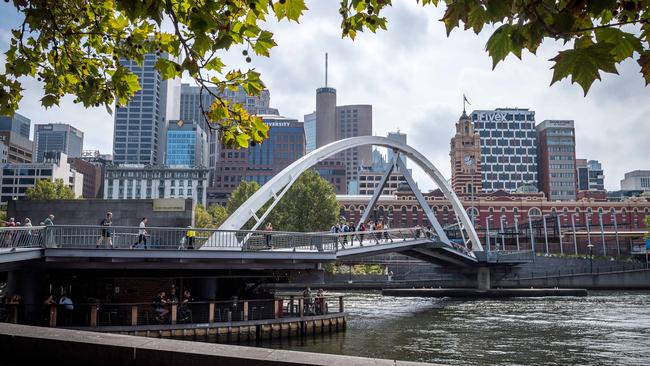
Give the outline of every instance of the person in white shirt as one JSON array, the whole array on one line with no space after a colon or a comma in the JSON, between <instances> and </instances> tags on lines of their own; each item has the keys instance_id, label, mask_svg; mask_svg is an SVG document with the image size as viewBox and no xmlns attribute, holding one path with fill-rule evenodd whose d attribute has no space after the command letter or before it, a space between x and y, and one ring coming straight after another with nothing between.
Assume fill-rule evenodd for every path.
<instances>
[{"instance_id":1,"label":"person in white shirt","mask_svg":"<svg viewBox=\"0 0 650 366\"><path fill-rule=\"evenodd\" d=\"M144 247L144 249L147 249L147 244L146 235L147 237L146 224L148 220L145 216L141 221L139 225L138 236L138 241L131 246L132 249L139 245L141 243L143 243Z\"/></svg>"}]
</instances>

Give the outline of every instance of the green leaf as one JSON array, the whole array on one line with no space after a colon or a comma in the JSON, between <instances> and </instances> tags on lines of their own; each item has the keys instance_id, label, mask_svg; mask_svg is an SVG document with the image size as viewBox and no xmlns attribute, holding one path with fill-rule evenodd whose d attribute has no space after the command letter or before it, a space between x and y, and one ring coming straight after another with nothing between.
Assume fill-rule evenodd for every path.
<instances>
[{"instance_id":1,"label":"green leaf","mask_svg":"<svg viewBox=\"0 0 650 366\"><path fill-rule=\"evenodd\" d=\"M214 56L205 66L206 70L217 71L215 72L221 73L223 68L225 65L219 57Z\"/></svg>"},{"instance_id":2,"label":"green leaf","mask_svg":"<svg viewBox=\"0 0 650 366\"><path fill-rule=\"evenodd\" d=\"M164 80L171 79L176 77L180 77L182 73L182 69L180 65L170 60L160 57L156 61L155 67L160 71L161 75Z\"/></svg>"},{"instance_id":3,"label":"green leaf","mask_svg":"<svg viewBox=\"0 0 650 366\"><path fill-rule=\"evenodd\" d=\"M613 53L617 62L620 62L632 56L635 51L639 53L643 51L641 40L634 35L620 30L616 28L603 28L595 30L597 42L603 42L613 44L612 54Z\"/></svg>"},{"instance_id":4,"label":"green leaf","mask_svg":"<svg viewBox=\"0 0 650 366\"><path fill-rule=\"evenodd\" d=\"M249 144L250 137L248 134L242 133L240 133L236 135L236 141L238 146L242 148L248 148Z\"/></svg>"},{"instance_id":5,"label":"green leaf","mask_svg":"<svg viewBox=\"0 0 650 366\"><path fill-rule=\"evenodd\" d=\"M637 61L638 63L641 67L641 73L644 77L645 83L646 86L650 84L650 51L645 51L645 52L641 54L640 58Z\"/></svg>"},{"instance_id":6,"label":"green leaf","mask_svg":"<svg viewBox=\"0 0 650 366\"><path fill-rule=\"evenodd\" d=\"M486 48L493 61L493 70L499 62L506 58L507 55L512 52L514 54L519 58L521 58L521 42L519 47L513 43L512 35L515 28L509 24L504 24L494 32L486 44ZM519 38L522 35L517 32Z\"/></svg>"},{"instance_id":7,"label":"green leaf","mask_svg":"<svg viewBox=\"0 0 650 366\"><path fill-rule=\"evenodd\" d=\"M41 103L46 109L54 105L59 105L59 98L55 95L54 95L49 94L40 99Z\"/></svg>"},{"instance_id":8,"label":"green leaf","mask_svg":"<svg viewBox=\"0 0 650 366\"><path fill-rule=\"evenodd\" d=\"M259 55L270 56L269 51L272 48L277 45L273 38L273 33L266 31L261 31L253 47L254 51Z\"/></svg>"},{"instance_id":9,"label":"green leaf","mask_svg":"<svg viewBox=\"0 0 650 366\"><path fill-rule=\"evenodd\" d=\"M471 27L477 35L483 28L488 18L487 13L483 7L478 5L472 8L468 14L468 20L467 18L466 28Z\"/></svg>"},{"instance_id":10,"label":"green leaf","mask_svg":"<svg viewBox=\"0 0 650 366\"><path fill-rule=\"evenodd\" d=\"M585 96L595 80L601 80L600 71L617 74L618 73L615 66L616 61L612 52L614 46L609 43L599 43L586 47L562 51L555 57L551 60L556 62L552 68L554 71L551 85L558 81L570 76L572 83L577 83L583 88Z\"/></svg>"},{"instance_id":11,"label":"green leaf","mask_svg":"<svg viewBox=\"0 0 650 366\"><path fill-rule=\"evenodd\" d=\"M304 11L308 9L305 4L304 0L285 0L284 4L280 3L279 1L273 4L273 9L276 16L279 21L286 17L290 21L292 20L297 22Z\"/></svg>"}]
</instances>

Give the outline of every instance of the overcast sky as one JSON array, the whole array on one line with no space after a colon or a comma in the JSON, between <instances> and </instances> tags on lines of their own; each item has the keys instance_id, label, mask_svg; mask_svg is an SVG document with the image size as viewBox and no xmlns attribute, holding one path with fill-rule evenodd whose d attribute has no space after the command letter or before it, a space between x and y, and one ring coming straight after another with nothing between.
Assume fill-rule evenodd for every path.
<instances>
[{"instance_id":1,"label":"overcast sky","mask_svg":"<svg viewBox=\"0 0 650 366\"><path fill-rule=\"evenodd\" d=\"M574 119L576 128L577 157L600 160L603 164L606 189L617 190L625 172L638 169L650 169L650 88L645 88L636 62L628 61L618 66L619 75L603 75L603 82L596 82L587 97L583 97L582 89L566 80L549 86L552 74L550 60L563 45L550 41L544 42L536 56L525 52L521 61L512 56L492 70L492 61L483 49L492 29L487 29L478 36L470 31L455 30L448 39L441 21L442 10L431 7L423 8L411 0L398 0L385 14L388 18L388 32L361 34L355 41L340 38L338 1L308 1L309 10L299 23L270 24L279 46L272 50L270 59L254 57L251 65L260 71L271 93L271 103L283 115L301 120L315 108L315 89L324 85L324 53L329 52L329 86L337 88L338 104L373 104L373 132L379 136L398 129L408 134L408 143L425 154L446 176L450 177L449 147L455 124L462 111L462 93L466 94L472 104L467 110L506 107L528 108L535 111L537 123L547 119ZM102 108L86 109L72 103L72 97L65 98L59 107L46 110L40 106L41 90L37 81L25 81L25 95L18 111L36 123L62 122L71 124L85 132L85 149L98 149L104 152L112 152L113 118ZM0 50L7 50L11 27L20 22L11 5L1 2L0 7ZM238 48L224 58L233 66L247 67ZM415 177L421 188L428 189L434 186L416 169Z\"/></svg>"}]
</instances>

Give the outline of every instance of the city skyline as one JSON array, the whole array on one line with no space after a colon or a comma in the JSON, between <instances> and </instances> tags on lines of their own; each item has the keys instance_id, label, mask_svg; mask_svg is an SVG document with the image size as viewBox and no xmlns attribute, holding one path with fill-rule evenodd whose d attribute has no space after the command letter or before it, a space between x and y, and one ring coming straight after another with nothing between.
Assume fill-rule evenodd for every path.
<instances>
[{"instance_id":1,"label":"city skyline","mask_svg":"<svg viewBox=\"0 0 650 366\"><path fill-rule=\"evenodd\" d=\"M477 37L470 32L454 31L449 39L445 37L439 9L430 8L426 13L414 5L399 3L385 13L389 19L389 31L376 34L363 34L354 42L339 39L337 4L324 4L309 2L310 9L299 26L292 24L273 25L279 45L270 59L254 58L251 65L259 70L273 96L274 103L286 116L300 119L314 109L313 90L324 84L323 56L326 50L330 55L330 86L337 88L338 98L342 104L368 103L374 106L374 134L383 135L398 128L411 136L409 143L426 154L447 177L451 176L448 160L448 143L461 110L462 93L466 92L472 105L467 110L515 106L536 110L537 122L546 119L574 119L576 124L576 157L600 160L606 173L605 187L610 190L617 190L625 172L647 168L643 154L644 134L638 131L648 131L650 120L644 118L650 111L647 93L632 61L619 66L619 75L604 75L603 82L597 82L586 99L577 85L571 85L565 80L549 88L551 73L548 60L556 48L549 41L542 46L537 57L525 54L523 62L510 57L492 72L489 56L482 51L487 34ZM99 149L107 153L112 151L113 118L102 108L85 109L73 103L70 96L61 102L61 107L44 110L40 105L41 90L35 80L25 82L26 94L18 110L35 123L49 123L63 120L86 133L87 148ZM10 28L18 19L7 11L0 15L3 26L0 32L0 41L4 46L8 41ZM415 169L414 176L424 190L434 187ZM232 63L242 58L234 52L226 57ZM603 153L610 146L616 147L614 152ZM295 28L300 26L301 32L296 35Z\"/></svg>"}]
</instances>

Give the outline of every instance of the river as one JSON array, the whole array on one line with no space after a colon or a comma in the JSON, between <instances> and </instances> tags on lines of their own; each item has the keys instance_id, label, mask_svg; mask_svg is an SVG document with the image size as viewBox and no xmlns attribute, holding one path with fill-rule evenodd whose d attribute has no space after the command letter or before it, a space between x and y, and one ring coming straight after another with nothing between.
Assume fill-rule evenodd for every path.
<instances>
[{"instance_id":1,"label":"river","mask_svg":"<svg viewBox=\"0 0 650 366\"><path fill-rule=\"evenodd\" d=\"M474 300L466 301L446 299L382 297L378 292L359 292L347 293L345 310L349 313L347 331L336 334L319 336L301 341L277 341L262 346L295 350L411 361L421 361L457 365L483 365L490 364L513 365L529 364L533 365L650 365L650 292L590 292L589 297L521 298L506 300Z\"/></svg>"}]
</instances>

